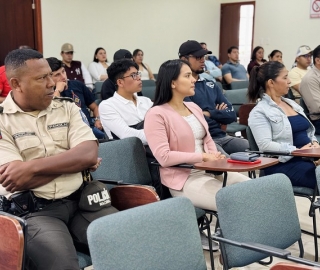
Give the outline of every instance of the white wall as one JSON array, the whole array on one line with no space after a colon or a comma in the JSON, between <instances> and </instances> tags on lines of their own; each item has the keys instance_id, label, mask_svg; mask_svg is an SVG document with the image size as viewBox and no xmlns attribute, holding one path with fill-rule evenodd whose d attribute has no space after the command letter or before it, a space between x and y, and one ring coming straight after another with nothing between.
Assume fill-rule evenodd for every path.
<instances>
[{"instance_id":1,"label":"white wall","mask_svg":"<svg viewBox=\"0 0 320 270\"><path fill-rule=\"evenodd\" d=\"M169 59L177 58L178 49L181 43L189 39L207 42L209 48L217 55L219 48L220 3L242 2L247 0L157 0L42 0L42 12L43 44L45 57L55 56L59 58L61 45L66 42L72 43L76 49L74 58L82 61L87 65L92 61L94 50L100 46L106 49L110 61L112 61L113 55L116 50L123 48L132 51L138 47L145 52L145 62L151 66L152 71L156 74L161 63ZM320 40L316 38L320 28L320 19L309 19L309 0L256 0L254 40L254 46L261 45L265 48L265 58L274 49L279 49L283 52L285 65L290 68L294 60L296 50L300 45L307 44L313 48L320 44Z\"/></svg>"},{"instance_id":2,"label":"white wall","mask_svg":"<svg viewBox=\"0 0 320 270\"><path fill-rule=\"evenodd\" d=\"M277 49L281 50L283 54L284 63L289 70L294 62L296 52L299 46L304 45L309 45L312 49L320 44L320 40L317 33L319 33L320 27L320 19L311 19L309 14L310 2L309 0L256 0L254 39L253 45L254 47L259 45L264 47L266 60L267 56L272 50ZM248 0L220 0L221 3L243 2Z\"/></svg>"},{"instance_id":3,"label":"white wall","mask_svg":"<svg viewBox=\"0 0 320 270\"><path fill-rule=\"evenodd\" d=\"M103 47L107 50L108 61L113 61L113 53L122 47L131 51L137 48L143 49L145 55L144 62L150 65L153 72L157 73L160 65L166 60L178 58L178 51L180 44L189 39L194 39L200 41L206 41L214 52L218 53L219 19L215 14L219 14L220 5L217 1L207 0L193 1L195 0L162 0L158 1L148 0L42 0L42 20L44 57L60 57L61 45L66 42L73 43L75 52L74 59L83 61L87 66L93 59L94 50L98 47Z\"/></svg>"}]
</instances>

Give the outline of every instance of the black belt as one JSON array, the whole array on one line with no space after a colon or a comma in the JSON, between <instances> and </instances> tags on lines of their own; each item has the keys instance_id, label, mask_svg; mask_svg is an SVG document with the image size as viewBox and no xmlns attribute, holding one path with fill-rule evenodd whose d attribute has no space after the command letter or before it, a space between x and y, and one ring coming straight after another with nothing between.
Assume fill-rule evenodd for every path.
<instances>
[{"instance_id":1,"label":"black belt","mask_svg":"<svg viewBox=\"0 0 320 270\"><path fill-rule=\"evenodd\" d=\"M40 210L46 206L55 202L56 202L64 200L71 200L76 201L80 199L81 193L84 187L84 184L82 184L79 189L67 196L63 198L57 199L53 199L47 200L49 199L40 198L35 196L35 201L37 205L38 210Z\"/></svg>"}]
</instances>

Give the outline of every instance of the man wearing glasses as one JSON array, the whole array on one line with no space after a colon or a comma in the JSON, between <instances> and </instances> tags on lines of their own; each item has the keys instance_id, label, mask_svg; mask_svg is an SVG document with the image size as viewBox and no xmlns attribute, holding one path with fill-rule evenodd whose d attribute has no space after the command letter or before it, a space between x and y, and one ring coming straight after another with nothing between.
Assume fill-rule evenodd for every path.
<instances>
[{"instance_id":1,"label":"man wearing glasses","mask_svg":"<svg viewBox=\"0 0 320 270\"><path fill-rule=\"evenodd\" d=\"M85 84L91 90L93 89L93 85L91 76L84 64L83 64L79 61L74 61L73 58L74 49L72 44L68 43L64 43L61 48L61 52L62 62L64 63L67 76L70 80L78 80Z\"/></svg>"},{"instance_id":2,"label":"man wearing glasses","mask_svg":"<svg viewBox=\"0 0 320 270\"><path fill-rule=\"evenodd\" d=\"M221 129L221 124L229 124L236 121L236 114L231 103L226 99L218 85L211 81L207 81L206 79L200 78L199 74L204 73L205 63L205 56L211 52L202 48L202 46L197 41L189 40L181 45L179 49L179 58L188 62L189 62L192 72L193 77L197 80L195 84L195 95L186 98L186 101L191 101L197 104L202 110L209 127L209 131L213 140L215 141L218 151L227 156L232 153L244 151L250 147L247 140L230 136L226 134L226 132Z\"/></svg>"},{"instance_id":3,"label":"man wearing glasses","mask_svg":"<svg viewBox=\"0 0 320 270\"><path fill-rule=\"evenodd\" d=\"M108 68L107 71L109 79L113 82L116 87L116 91L112 97L101 102L99 106L99 112L101 121L104 129L110 130L114 139L121 139L129 137L138 137L146 146L147 142L143 128L143 123L146 112L150 109L153 104L149 98L137 95L137 93L141 91L142 87L141 74L140 74L138 65L129 59L122 59L112 63Z\"/></svg>"},{"instance_id":4,"label":"man wearing glasses","mask_svg":"<svg viewBox=\"0 0 320 270\"><path fill-rule=\"evenodd\" d=\"M302 79L308 71L308 67L310 66L312 58L312 50L309 46L305 45L303 45L299 47L297 51L295 60L296 66L289 71L288 76L291 82L290 86L295 97L299 98L301 97L299 87L300 89L300 84Z\"/></svg>"}]
</instances>

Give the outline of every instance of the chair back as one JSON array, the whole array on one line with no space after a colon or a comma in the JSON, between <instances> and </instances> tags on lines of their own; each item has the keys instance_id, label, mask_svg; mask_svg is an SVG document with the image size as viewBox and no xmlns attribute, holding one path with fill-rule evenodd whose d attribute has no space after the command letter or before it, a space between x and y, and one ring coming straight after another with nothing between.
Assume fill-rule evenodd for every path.
<instances>
[{"instance_id":1,"label":"chair back","mask_svg":"<svg viewBox=\"0 0 320 270\"><path fill-rule=\"evenodd\" d=\"M217 209L219 214L219 222L222 234L224 238L240 242L265 244L277 248L285 249L301 239L301 231L295 201L291 183L288 177L283 174L274 174L253 180L240 183L220 189L216 196ZM267 254L249 250L225 244L222 251L225 255L227 260L226 262L229 268L244 266L260 260L268 256Z\"/></svg>"},{"instance_id":2,"label":"chair back","mask_svg":"<svg viewBox=\"0 0 320 270\"><path fill-rule=\"evenodd\" d=\"M24 233L26 230L26 223L23 219L16 217L4 212L0 212L0 255L1 269L6 270L11 270L15 269L18 270L23 269L24 261L24 252L25 242Z\"/></svg>"},{"instance_id":3,"label":"chair back","mask_svg":"<svg viewBox=\"0 0 320 270\"><path fill-rule=\"evenodd\" d=\"M248 126L247 125L246 132L247 139L249 143L249 149L252 151L259 151L259 149L258 145L257 145L253 135L250 127Z\"/></svg>"},{"instance_id":4,"label":"chair back","mask_svg":"<svg viewBox=\"0 0 320 270\"><path fill-rule=\"evenodd\" d=\"M231 104L232 102L233 107L236 112L237 116L239 116L239 110L241 106L242 105L248 103L247 92L247 88L241 88L243 89L229 90L225 91L224 94L227 99Z\"/></svg>"},{"instance_id":5,"label":"chair back","mask_svg":"<svg viewBox=\"0 0 320 270\"><path fill-rule=\"evenodd\" d=\"M233 90L237 89L248 88L249 84L249 81L233 81L235 82L231 82L230 85L230 89Z\"/></svg>"},{"instance_id":6,"label":"chair back","mask_svg":"<svg viewBox=\"0 0 320 270\"><path fill-rule=\"evenodd\" d=\"M303 109L305 114L308 115L309 115L309 110L302 97L300 99L300 105Z\"/></svg>"},{"instance_id":7,"label":"chair back","mask_svg":"<svg viewBox=\"0 0 320 270\"><path fill-rule=\"evenodd\" d=\"M142 80L142 95L146 97L148 97L153 101L154 101L155 95L156 85L154 80Z\"/></svg>"},{"instance_id":8,"label":"chair back","mask_svg":"<svg viewBox=\"0 0 320 270\"><path fill-rule=\"evenodd\" d=\"M159 269L183 269L206 270L206 265L204 257L197 223L194 208L189 199L180 197L157 202L123 211L97 219L90 224L87 233L90 252L95 270L116 269L138 269L142 270Z\"/></svg>"},{"instance_id":9,"label":"chair back","mask_svg":"<svg viewBox=\"0 0 320 270\"><path fill-rule=\"evenodd\" d=\"M96 171L91 173L93 179L121 180L126 183L136 184L151 185L151 177L148 166L145 149L140 139L136 137L132 137L108 142L99 145L98 156L102 158L102 163Z\"/></svg>"}]
</instances>

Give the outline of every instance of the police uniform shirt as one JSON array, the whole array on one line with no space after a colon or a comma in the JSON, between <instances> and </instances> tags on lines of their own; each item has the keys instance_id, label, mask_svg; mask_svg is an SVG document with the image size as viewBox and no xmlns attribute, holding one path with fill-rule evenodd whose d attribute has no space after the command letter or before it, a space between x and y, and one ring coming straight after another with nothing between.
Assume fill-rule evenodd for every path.
<instances>
[{"instance_id":1,"label":"police uniform shirt","mask_svg":"<svg viewBox=\"0 0 320 270\"><path fill-rule=\"evenodd\" d=\"M82 142L90 140L97 141L90 127L84 122L85 118L80 108L76 106L73 102L61 99L54 99L47 109L41 111L37 114L22 111L15 103L9 94L5 101L1 104L3 111L0 115L0 146L1 150L0 161L0 166L15 160L25 161L52 156L62 153L76 146ZM40 187L33 189L34 193L37 197L48 199L57 199L66 197L78 189L83 182L81 173L75 173L61 175L50 182Z\"/></svg>"}]
</instances>

